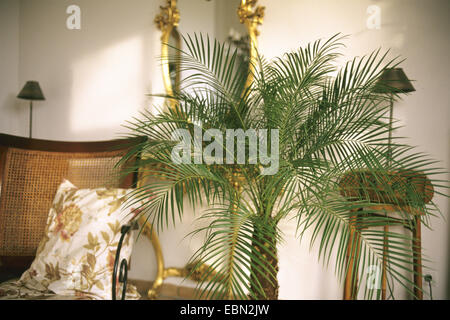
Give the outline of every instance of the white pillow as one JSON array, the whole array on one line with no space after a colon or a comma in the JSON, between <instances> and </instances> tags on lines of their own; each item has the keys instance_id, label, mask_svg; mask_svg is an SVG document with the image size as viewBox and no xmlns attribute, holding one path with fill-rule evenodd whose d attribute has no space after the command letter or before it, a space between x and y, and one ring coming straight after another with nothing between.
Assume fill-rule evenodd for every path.
<instances>
[{"instance_id":1,"label":"white pillow","mask_svg":"<svg viewBox=\"0 0 450 320\"><path fill-rule=\"evenodd\" d=\"M84 296L96 299L112 299L112 276L115 256L117 247L121 234L121 227L133 219L136 211L131 208L124 208L125 201L130 189L78 189L66 179L59 187L47 220L45 234L39 245L34 262L22 276L20 280L24 284L37 282L49 290L59 295L66 295ZM119 263L124 257L128 262L132 251L133 238L130 231L123 241ZM128 284L127 299L139 298L136 288ZM121 297L121 286L117 281L117 298Z\"/></svg>"}]
</instances>

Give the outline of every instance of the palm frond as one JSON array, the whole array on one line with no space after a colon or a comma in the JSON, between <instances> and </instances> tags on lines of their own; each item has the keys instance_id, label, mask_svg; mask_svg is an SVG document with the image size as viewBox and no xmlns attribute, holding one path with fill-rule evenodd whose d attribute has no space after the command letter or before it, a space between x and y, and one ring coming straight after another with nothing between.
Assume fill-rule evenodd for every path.
<instances>
[{"instance_id":1,"label":"palm frond","mask_svg":"<svg viewBox=\"0 0 450 320\"><path fill-rule=\"evenodd\" d=\"M185 48L170 58L170 62L178 64L185 77L182 81L180 91L163 97L177 101L177 108L165 110L156 115L148 112L126 124L133 136L144 136L148 139L132 148L122 161L144 155L136 165L127 168L128 172L139 170L146 183L136 190L132 202L143 201L142 211L152 223L160 229L183 218L185 200L192 205L206 203L210 208L199 216L209 222L206 227L199 227L192 234L205 233L205 242L192 258L194 272L202 260L208 262L217 273L207 272L199 285L210 298L253 298L266 296L265 286L276 285L276 267L268 261L276 257L276 244L282 239L277 223L294 212L300 237L311 231L310 245L318 247L318 255L328 267L334 256L336 274L341 281L351 269L355 270L351 276L356 278L367 269L385 267L390 279L399 283L408 291L412 291L413 248L409 245L415 238L390 227L388 232L381 230L385 225L415 228L410 213L400 212L400 220L388 215L379 207L382 200L394 206L407 206L413 212L423 212L421 219L426 226L429 217L440 212L434 203L425 201L422 190L411 182L426 175L438 194L447 196L448 182L436 179L442 171L434 160L404 143L387 123L391 96L373 92L383 70L397 66L400 59L388 59L389 52L375 51L366 56L353 59L340 68L336 65L344 37L338 34L325 41L318 41L269 61L259 56L252 69L236 58L237 52L227 45L198 34L183 38ZM204 163L174 164L170 154L177 143L171 134L180 128L192 134L199 128L203 130L214 129L225 134L227 129L277 129L279 133L279 170L273 175L261 175L261 163L209 164ZM358 178L353 190L343 186L343 178L353 176ZM368 298L379 298L379 292L366 287L360 291ZM252 84L245 88L249 72L254 72ZM357 253L352 266L348 257L350 251ZM244 147L247 155L250 142L246 140ZM388 134L393 135L391 144L386 142ZM192 153L191 159L201 155Z\"/></svg>"}]
</instances>

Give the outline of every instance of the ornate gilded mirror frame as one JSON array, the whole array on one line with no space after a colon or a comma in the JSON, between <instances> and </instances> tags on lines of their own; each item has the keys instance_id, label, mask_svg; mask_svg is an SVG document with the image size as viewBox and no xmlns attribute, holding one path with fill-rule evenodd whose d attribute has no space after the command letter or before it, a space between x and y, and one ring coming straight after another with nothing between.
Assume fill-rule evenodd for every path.
<instances>
[{"instance_id":1,"label":"ornate gilded mirror frame","mask_svg":"<svg viewBox=\"0 0 450 320\"><path fill-rule=\"evenodd\" d=\"M252 81L258 54L257 50L258 44L257 38L260 34L257 28L263 23L263 21L265 10L265 6L257 6L257 0L241 0L241 4L238 8L237 13L241 24L244 24L246 27L249 35L250 43L250 56L249 75L246 82L246 88L250 85Z\"/></svg>"},{"instance_id":2,"label":"ornate gilded mirror frame","mask_svg":"<svg viewBox=\"0 0 450 320\"><path fill-rule=\"evenodd\" d=\"M167 95L171 96L174 92L179 90L181 76L180 71L179 64L170 65L170 50L175 50L174 48L179 49L174 53L180 55L178 50L181 49L181 37L177 29L180 18L180 14L178 9L176 0L166 0L166 6L160 6L161 12L155 17L155 23L160 31L162 32L161 41L161 57L163 81L165 89ZM174 108L176 104L174 100L169 100L169 107ZM175 72L174 80L173 82L171 75Z\"/></svg>"},{"instance_id":3,"label":"ornate gilded mirror frame","mask_svg":"<svg viewBox=\"0 0 450 320\"><path fill-rule=\"evenodd\" d=\"M180 81L180 73L179 64L173 69L170 65L169 52L171 48L170 41L172 36L175 43L175 48L181 49L181 38L177 28L180 18L180 14L178 9L176 0L166 0L166 6L160 6L161 12L156 16L155 21L158 28L162 32L161 41L161 54L163 81L166 93L169 96L173 95L174 89L179 91ZM157 274L152 286L148 292L148 298L155 299L158 295L164 280L168 277L189 277L191 280L198 281L202 280L204 274L208 274L208 278L216 277L216 273L208 265L200 263L198 267L196 263L188 264L183 268L166 268L164 264L163 252L155 229L147 221L145 217L141 217L140 224L144 226L143 233L151 240L157 262ZM263 20L265 7L256 6L258 0L242 0L237 11L240 22L245 25L248 31L250 42L250 71L246 82L246 86L250 85L253 79L253 75L257 58L257 38L259 34L257 27L262 24ZM168 104L170 108L176 108L176 101L168 99ZM236 190L240 190L238 179L236 179ZM172 82L171 76L171 72L175 72L174 82ZM179 50L174 52L179 55ZM143 179L139 179L141 183Z\"/></svg>"}]
</instances>

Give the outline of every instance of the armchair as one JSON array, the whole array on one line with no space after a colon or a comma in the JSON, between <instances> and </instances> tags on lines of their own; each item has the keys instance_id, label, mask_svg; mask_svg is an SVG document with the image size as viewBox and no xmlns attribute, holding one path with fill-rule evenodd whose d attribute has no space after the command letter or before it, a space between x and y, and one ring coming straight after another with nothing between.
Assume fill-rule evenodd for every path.
<instances>
[{"instance_id":1,"label":"armchair","mask_svg":"<svg viewBox=\"0 0 450 320\"><path fill-rule=\"evenodd\" d=\"M31 264L35 256L39 244L44 234L48 213L58 187L63 179L68 179L80 188L97 188L101 187L116 188L129 188L136 184L138 174L134 173L121 178L121 166L115 166L127 149L132 145L136 145L136 140L141 138L93 142L66 142L31 139L4 134L0 134L0 282L19 277Z\"/></svg>"}]
</instances>

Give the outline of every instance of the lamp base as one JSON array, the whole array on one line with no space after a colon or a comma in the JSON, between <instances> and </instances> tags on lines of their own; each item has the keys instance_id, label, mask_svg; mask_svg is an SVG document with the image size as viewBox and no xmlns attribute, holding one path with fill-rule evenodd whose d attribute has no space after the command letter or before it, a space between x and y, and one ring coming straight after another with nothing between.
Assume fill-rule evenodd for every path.
<instances>
[{"instance_id":1,"label":"lamp base","mask_svg":"<svg viewBox=\"0 0 450 320\"><path fill-rule=\"evenodd\" d=\"M30 100L30 106L29 123L29 137L31 140L32 136L32 111L33 107L32 100Z\"/></svg>"}]
</instances>

